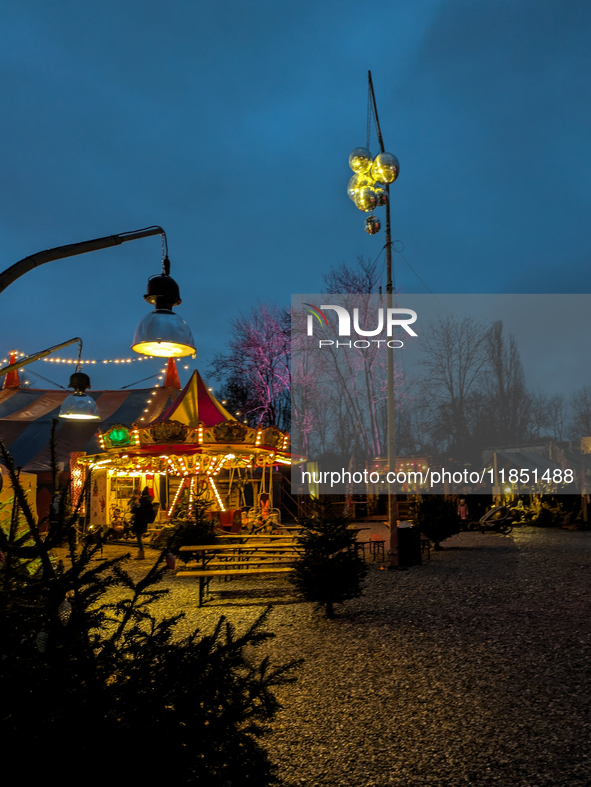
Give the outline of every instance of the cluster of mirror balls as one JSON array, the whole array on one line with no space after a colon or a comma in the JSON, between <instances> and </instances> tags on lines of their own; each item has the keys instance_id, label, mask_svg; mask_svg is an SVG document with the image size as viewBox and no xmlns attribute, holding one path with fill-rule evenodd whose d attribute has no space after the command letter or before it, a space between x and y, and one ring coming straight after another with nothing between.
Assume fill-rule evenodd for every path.
<instances>
[{"instance_id":1,"label":"cluster of mirror balls","mask_svg":"<svg viewBox=\"0 0 591 787\"><path fill-rule=\"evenodd\" d=\"M363 147L356 147L349 156L349 165L355 174L350 178L347 188L348 195L359 210L372 213L365 219L365 231L373 235L380 231L381 225L379 218L373 215L373 211L376 207L385 206L389 200L386 185L394 182L398 178L400 166L398 160L393 154L385 152L380 154L373 159L369 150Z\"/></svg>"}]
</instances>

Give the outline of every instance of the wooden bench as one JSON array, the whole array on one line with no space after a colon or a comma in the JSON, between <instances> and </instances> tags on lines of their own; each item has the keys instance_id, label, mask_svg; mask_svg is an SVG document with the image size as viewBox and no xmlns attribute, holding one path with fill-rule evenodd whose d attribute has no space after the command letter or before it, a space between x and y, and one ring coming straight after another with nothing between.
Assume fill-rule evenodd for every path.
<instances>
[{"instance_id":1,"label":"wooden bench","mask_svg":"<svg viewBox=\"0 0 591 787\"><path fill-rule=\"evenodd\" d=\"M271 573L281 573L292 572L295 568L286 566L284 567L246 568L241 567L224 570L211 570L207 569L203 570L199 569L195 570L177 572L176 576L180 577L184 576L189 577L211 577L218 576L245 575Z\"/></svg>"},{"instance_id":2,"label":"wooden bench","mask_svg":"<svg viewBox=\"0 0 591 787\"><path fill-rule=\"evenodd\" d=\"M290 565L294 563L295 559L273 558L262 558L253 560L247 559L243 560L223 561L214 560L208 561L205 569L202 565L195 563L187 563L180 571L193 570L208 570L213 567L220 568L245 568L253 566L271 566Z\"/></svg>"},{"instance_id":3,"label":"wooden bench","mask_svg":"<svg viewBox=\"0 0 591 787\"><path fill-rule=\"evenodd\" d=\"M243 533L229 534L218 534L216 538L225 540L229 539L246 541L263 541L261 540L273 541L280 540L288 542L296 542L297 538L288 534L251 534Z\"/></svg>"},{"instance_id":4,"label":"wooden bench","mask_svg":"<svg viewBox=\"0 0 591 787\"><path fill-rule=\"evenodd\" d=\"M181 553L200 555L200 567L185 568L177 573L177 577L195 577L199 579L199 606L202 607L205 585L209 586L210 579L215 576L223 576L227 578L236 575L272 573L282 573L293 571L293 567L287 565L299 556L301 550L293 543L278 544L257 542L249 543L221 543L206 545L184 546L179 549Z\"/></svg>"},{"instance_id":5,"label":"wooden bench","mask_svg":"<svg viewBox=\"0 0 591 787\"><path fill-rule=\"evenodd\" d=\"M199 580L199 598L198 605L200 608L203 604L203 598L205 587L209 591L209 581L214 577L225 577L237 575L243 575L288 573L294 571L293 567L269 567L262 568L243 568L220 570L203 569L177 572L176 577L197 577Z\"/></svg>"}]
</instances>

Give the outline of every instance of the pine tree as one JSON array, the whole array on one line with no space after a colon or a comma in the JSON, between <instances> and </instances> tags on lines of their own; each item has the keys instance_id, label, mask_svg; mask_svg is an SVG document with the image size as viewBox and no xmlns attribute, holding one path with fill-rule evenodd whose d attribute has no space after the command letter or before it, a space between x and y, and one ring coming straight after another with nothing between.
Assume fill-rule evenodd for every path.
<instances>
[{"instance_id":1,"label":"pine tree","mask_svg":"<svg viewBox=\"0 0 591 787\"><path fill-rule=\"evenodd\" d=\"M197 487L192 502L191 513L177 518L172 522L176 527L168 544L168 549L186 561L190 557L184 558L187 553L178 552L181 546L211 545L216 543L215 522L209 514L211 505L206 488Z\"/></svg>"},{"instance_id":2,"label":"pine tree","mask_svg":"<svg viewBox=\"0 0 591 787\"><path fill-rule=\"evenodd\" d=\"M310 501L311 515L298 520L302 530L298 541L303 548L303 555L295 565L294 573L290 575L295 586L305 599L324 609L327 618L334 618L334 604L341 604L362 594L362 582L367 572L366 564L359 556L355 548L356 532L349 527L351 521L343 512L343 505L334 499L321 496Z\"/></svg>"},{"instance_id":3,"label":"pine tree","mask_svg":"<svg viewBox=\"0 0 591 787\"><path fill-rule=\"evenodd\" d=\"M21 543L0 532L0 546L5 557L0 569L0 734L4 752L23 770L33 762L41 779L52 763L60 761L60 784L79 784L85 773L108 781L172 779L180 785L197 783L217 787L278 784L272 765L261 741L279 707L273 688L292 681L295 662L272 668L269 659L249 655L274 635L264 629L270 610L266 610L242 635L222 616L212 634L200 636L198 629L183 637L177 632L184 613L159 619L153 610L154 603L169 591L159 586L164 572L164 550L142 580L134 581L122 565L126 556L108 560L98 560L101 543L77 546L75 528L78 511L68 507L67 496L62 489L45 540L29 508L10 455L0 441L0 454L8 469L16 499L29 527L28 542ZM64 537L69 547L69 566L61 573L54 569L49 550ZM36 574L9 569L35 560L41 563Z\"/></svg>"},{"instance_id":4,"label":"pine tree","mask_svg":"<svg viewBox=\"0 0 591 787\"><path fill-rule=\"evenodd\" d=\"M457 512L457 504L453 502L443 495L426 495L417 496L411 506L411 517L420 531L435 544L435 550L441 550L440 542L460 532L461 522Z\"/></svg>"}]
</instances>

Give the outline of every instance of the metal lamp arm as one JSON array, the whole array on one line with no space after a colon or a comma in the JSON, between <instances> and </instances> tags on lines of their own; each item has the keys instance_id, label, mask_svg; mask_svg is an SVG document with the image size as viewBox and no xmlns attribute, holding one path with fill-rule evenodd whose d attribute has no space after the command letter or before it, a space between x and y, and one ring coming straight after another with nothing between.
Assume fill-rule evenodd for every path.
<instances>
[{"instance_id":1,"label":"metal lamp arm","mask_svg":"<svg viewBox=\"0 0 591 787\"><path fill-rule=\"evenodd\" d=\"M0 273L0 293L16 280L29 271L48 262L119 245L125 242L155 235L161 235L166 238L164 230L158 226L153 226L147 228L58 247L36 253L21 260Z\"/></svg>"},{"instance_id":2,"label":"metal lamp arm","mask_svg":"<svg viewBox=\"0 0 591 787\"><path fill-rule=\"evenodd\" d=\"M26 357L21 360L0 369L0 378L12 371L16 370L45 357L52 353L72 344L77 343L79 344L79 354L77 371L80 367L80 358L82 347L82 339L78 337L74 338L49 348Z\"/></svg>"}]
</instances>

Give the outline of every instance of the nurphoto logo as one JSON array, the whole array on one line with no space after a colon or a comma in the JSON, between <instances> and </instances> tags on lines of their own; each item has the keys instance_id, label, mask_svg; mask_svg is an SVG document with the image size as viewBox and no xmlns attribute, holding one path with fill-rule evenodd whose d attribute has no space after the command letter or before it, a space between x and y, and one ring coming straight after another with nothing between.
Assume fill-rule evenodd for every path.
<instances>
[{"instance_id":1,"label":"nurphoto logo","mask_svg":"<svg viewBox=\"0 0 591 787\"><path fill-rule=\"evenodd\" d=\"M337 340L319 339L319 348L330 346L366 349L373 345L380 347L384 345L396 349L401 349L405 345L401 339L392 339L394 326L401 327L410 337L417 337L417 333L409 326L417 321L417 313L412 309L396 308L377 308L377 327L369 330L361 328L359 324L359 308L353 308L353 331L360 337L372 337L382 335L385 328L387 339L365 339L343 342ZM319 308L304 302L304 307L309 313L307 319L307 336L314 336L314 317L322 327L330 327L324 310L330 310L336 313L338 320L338 333L339 337L351 336L351 318L349 310L342 306L326 304Z\"/></svg>"}]
</instances>

